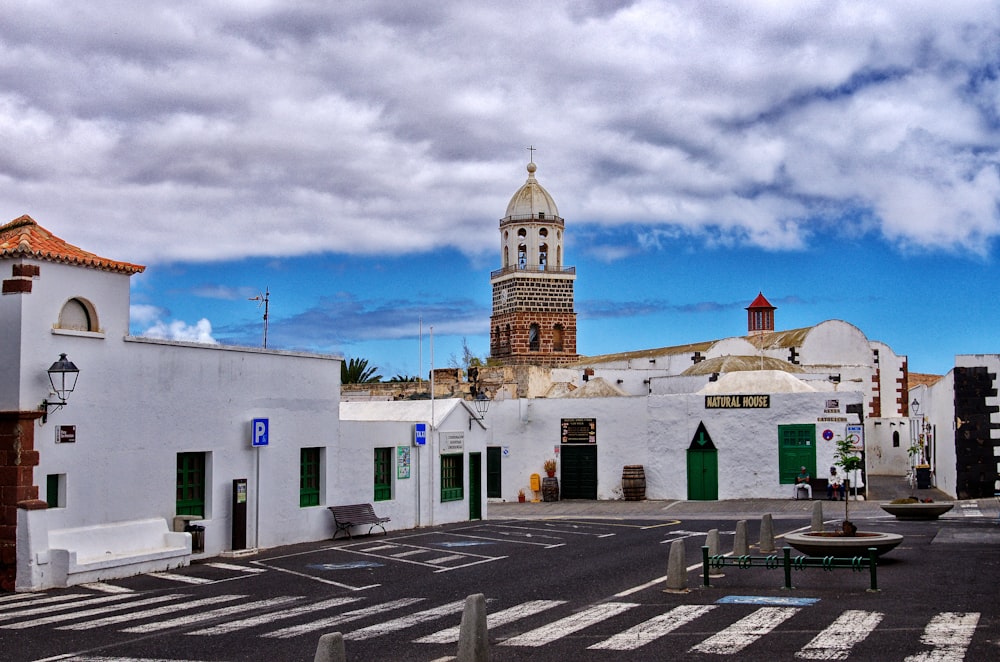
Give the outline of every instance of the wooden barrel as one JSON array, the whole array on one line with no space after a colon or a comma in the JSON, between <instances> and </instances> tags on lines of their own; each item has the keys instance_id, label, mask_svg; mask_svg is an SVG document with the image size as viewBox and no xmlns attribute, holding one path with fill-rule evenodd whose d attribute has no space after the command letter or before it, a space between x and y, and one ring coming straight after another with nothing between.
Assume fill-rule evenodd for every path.
<instances>
[{"instance_id":1,"label":"wooden barrel","mask_svg":"<svg viewBox=\"0 0 1000 662\"><path fill-rule=\"evenodd\" d=\"M622 481L624 499L634 501L645 500L646 484L643 465L628 465L623 468Z\"/></svg>"},{"instance_id":2,"label":"wooden barrel","mask_svg":"<svg viewBox=\"0 0 1000 662\"><path fill-rule=\"evenodd\" d=\"M552 502L559 501L559 485L558 478L552 477L544 477L542 480L542 498L543 502Z\"/></svg>"}]
</instances>

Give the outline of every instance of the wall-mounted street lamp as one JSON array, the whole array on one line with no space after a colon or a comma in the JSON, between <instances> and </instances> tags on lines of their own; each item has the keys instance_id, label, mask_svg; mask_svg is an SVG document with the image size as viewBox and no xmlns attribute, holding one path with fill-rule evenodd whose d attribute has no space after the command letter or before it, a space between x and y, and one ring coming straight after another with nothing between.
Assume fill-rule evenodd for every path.
<instances>
[{"instance_id":1,"label":"wall-mounted street lamp","mask_svg":"<svg viewBox=\"0 0 1000 662\"><path fill-rule=\"evenodd\" d=\"M920 404L916 398L915 397L911 403L911 408L912 408L915 415L919 415L919 412Z\"/></svg>"},{"instance_id":2,"label":"wall-mounted street lamp","mask_svg":"<svg viewBox=\"0 0 1000 662\"><path fill-rule=\"evenodd\" d=\"M474 406L479 416L478 420L482 421L488 411L491 401L485 389L480 389L476 383L469 388L471 393ZM469 429L472 430L472 420L470 417L469 422Z\"/></svg>"},{"instance_id":3,"label":"wall-mounted street lamp","mask_svg":"<svg viewBox=\"0 0 1000 662\"><path fill-rule=\"evenodd\" d=\"M79 369L67 357L66 353L61 353L59 359L51 365L47 372L52 392L59 400L51 402L47 399L43 400L39 408L43 412L42 419L43 424L47 421L47 417L50 412L60 409L67 404L66 400L68 396L75 388L79 373Z\"/></svg>"}]
</instances>

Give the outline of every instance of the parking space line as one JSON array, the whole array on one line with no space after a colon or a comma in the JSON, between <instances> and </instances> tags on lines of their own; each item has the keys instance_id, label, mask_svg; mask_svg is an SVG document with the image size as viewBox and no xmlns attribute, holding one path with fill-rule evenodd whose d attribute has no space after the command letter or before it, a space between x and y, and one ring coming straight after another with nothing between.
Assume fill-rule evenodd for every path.
<instances>
[{"instance_id":1,"label":"parking space line","mask_svg":"<svg viewBox=\"0 0 1000 662\"><path fill-rule=\"evenodd\" d=\"M512 544L519 544L537 546L542 546L548 548L562 547L565 543L554 544L542 542L537 542L525 540L515 540L508 538L494 538L486 536L476 536L468 534L457 534L449 532L447 535L466 538ZM501 535L509 535L502 532Z\"/></svg>"}]
</instances>

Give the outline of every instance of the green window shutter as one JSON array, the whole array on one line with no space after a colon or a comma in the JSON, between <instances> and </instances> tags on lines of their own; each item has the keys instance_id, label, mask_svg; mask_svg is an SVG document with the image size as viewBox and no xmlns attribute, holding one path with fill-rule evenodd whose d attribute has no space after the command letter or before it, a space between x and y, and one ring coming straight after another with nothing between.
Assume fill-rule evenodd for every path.
<instances>
[{"instance_id":1,"label":"green window shutter","mask_svg":"<svg viewBox=\"0 0 1000 662\"><path fill-rule=\"evenodd\" d=\"M374 501L386 501L392 499L392 478L391 474L392 462L392 448L374 448Z\"/></svg>"},{"instance_id":2,"label":"green window shutter","mask_svg":"<svg viewBox=\"0 0 1000 662\"><path fill-rule=\"evenodd\" d=\"M459 454L441 455L441 502L462 500L464 496L463 483L463 455Z\"/></svg>"},{"instance_id":3,"label":"green window shutter","mask_svg":"<svg viewBox=\"0 0 1000 662\"><path fill-rule=\"evenodd\" d=\"M300 507L320 506L320 467L321 455L320 448L303 448L300 452Z\"/></svg>"},{"instance_id":4,"label":"green window shutter","mask_svg":"<svg viewBox=\"0 0 1000 662\"><path fill-rule=\"evenodd\" d=\"M176 514L181 515L205 516L205 474L206 462L204 453L177 453L177 473Z\"/></svg>"}]
</instances>

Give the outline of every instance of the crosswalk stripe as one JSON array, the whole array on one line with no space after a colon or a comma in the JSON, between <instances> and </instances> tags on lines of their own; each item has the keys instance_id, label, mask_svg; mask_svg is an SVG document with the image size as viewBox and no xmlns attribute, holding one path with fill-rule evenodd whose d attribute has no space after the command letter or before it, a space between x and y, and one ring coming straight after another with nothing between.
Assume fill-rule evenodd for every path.
<instances>
[{"instance_id":1,"label":"crosswalk stripe","mask_svg":"<svg viewBox=\"0 0 1000 662\"><path fill-rule=\"evenodd\" d=\"M882 621L884 614L877 612L870 612L859 610L846 610L833 623L817 635L802 649L794 655L798 659L821 660L847 660L854 645L864 640L878 625Z\"/></svg>"},{"instance_id":2,"label":"crosswalk stripe","mask_svg":"<svg viewBox=\"0 0 1000 662\"><path fill-rule=\"evenodd\" d=\"M223 617L236 613L243 613L271 609L282 605L301 600L301 596L280 596L277 597L222 607L207 611L155 622L138 625L120 630L127 633L146 633L183 627L210 619Z\"/></svg>"},{"instance_id":3,"label":"crosswalk stripe","mask_svg":"<svg viewBox=\"0 0 1000 662\"><path fill-rule=\"evenodd\" d=\"M252 574L257 574L265 572L267 571L262 568L253 568L248 566L244 566L220 562L210 562L203 565L218 569L242 572Z\"/></svg>"},{"instance_id":4,"label":"crosswalk stripe","mask_svg":"<svg viewBox=\"0 0 1000 662\"><path fill-rule=\"evenodd\" d=\"M321 611L334 607L352 603L362 599L354 597L339 597L274 613L263 614L243 619L222 623L211 627L185 633L189 635L218 635L271 623L277 620L283 620L314 612Z\"/></svg>"},{"instance_id":5,"label":"crosswalk stripe","mask_svg":"<svg viewBox=\"0 0 1000 662\"><path fill-rule=\"evenodd\" d=\"M134 592L132 589L102 582L92 582L78 585L82 588L85 588L96 591L106 593L130 593Z\"/></svg>"},{"instance_id":6,"label":"crosswalk stripe","mask_svg":"<svg viewBox=\"0 0 1000 662\"><path fill-rule=\"evenodd\" d=\"M156 572L154 573L149 573L149 576L172 581L197 585L213 583L213 580L191 576L165 572Z\"/></svg>"},{"instance_id":7,"label":"crosswalk stripe","mask_svg":"<svg viewBox=\"0 0 1000 662\"><path fill-rule=\"evenodd\" d=\"M16 593L8 595L0 595L0 607L6 603L29 601L37 598L37 594L21 593Z\"/></svg>"},{"instance_id":8,"label":"crosswalk stripe","mask_svg":"<svg viewBox=\"0 0 1000 662\"><path fill-rule=\"evenodd\" d=\"M430 609L356 630L345 634L344 639L354 641L368 639L404 629L424 622L462 611L465 604L465 599L449 603Z\"/></svg>"},{"instance_id":9,"label":"crosswalk stripe","mask_svg":"<svg viewBox=\"0 0 1000 662\"><path fill-rule=\"evenodd\" d=\"M0 611L5 611L12 608L16 609L24 607L28 605L34 606L46 604L51 605L58 602L65 602L75 599L89 597L85 594L80 594L69 594L46 597L39 597L39 594L23 594L23 599L20 595L14 596L17 600L12 600L8 603L0 604ZM4 615L0 612L0 621ZM63 607L58 606L52 607L56 609Z\"/></svg>"},{"instance_id":10,"label":"crosswalk stripe","mask_svg":"<svg viewBox=\"0 0 1000 662\"><path fill-rule=\"evenodd\" d=\"M173 604L136 612L131 612L123 615L111 616L91 621L87 621L59 627L60 630L84 630L96 627L100 627L143 619L156 617L182 610L186 610L218 603L242 599L248 597L241 595L220 595L186 602L179 604Z\"/></svg>"},{"instance_id":11,"label":"crosswalk stripe","mask_svg":"<svg viewBox=\"0 0 1000 662\"><path fill-rule=\"evenodd\" d=\"M633 650L649 643L665 635L679 627L705 614L714 609L715 605L682 605L652 619L646 621L589 647L589 649L608 650Z\"/></svg>"},{"instance_id":12,"label":"crosswalk stripe","mask_svg":"<svg viewBox=\"0 0 1000 662\"><path fill-rule=\"evenodd\" d=\"M160 603L183 598L182 594L173 594L154 597L133 602L113 604L98 608L80 611L75 611L1 626L5 629L22 629L73 620L87 618L125 609L133 609L137 607Z\"/></svg>"},{"instance_id":13,"label":"crosswalk stripe","mask_svg":"<svg viewBox=\"0 0 1000 662\"><path fill-rule=\"evenodd\" d=\"M432 564L441 564L456 560L467 558L466 556L460 555L449 555L446 556L428 560L425 562Z\"/></svg>"},{"instance_id":14,"label":"crosswalk stripe","mask_svg":"<svg viewBox=\"0 0 1000 662\"><path fill-rule=\"evenodd\" d=\"M534 600L494 613L487 613L487 628L495 628L536 614L540 612L565 603L567 601L557 600ZM444 629L430 635L417 639L413 643L432 644L446 644L458 642L460 635L461 625Z\"/></svg>"},{"instance_id":15,"label":"crosswalk stripe","mask_svg":"<svg viewBox=\"0 0 1000 662\"><path fill-rule=\"evenodd\" d=\"M943 612L933 617L926 627L921 637L921 643L932 646L933 650L906 657L905 662L959 662L964 660L965 653L971 641L980 618L980 613Z\"/></svg>"},{"instance_id":16,"label":"crosswalk stripe","mask_svg":"<svg viewBox=\"0 0 1000 662\"><path fill-rule=\"evenodd\" d=\"M541 646L624 612L640 605L633 603L610 602L592 606L587 609L544 626L516 636L500 643L504 646Z\"/></svg>"},{"instance_id":17,"label":"crosswalk stripe","mask_svg":"<svg viewBox=\"0 0 1000 662\"><path fill-rule=\"evenodd\" d=\"M428 553L429 550L419 549L405 551L397 553L390 555L394 558L403 558L416 555Z\"/></svg>"},{"instance_id":18,"label":"crosswalk stripe","mask_svg":"<svg viewBox=\"0 0 1000 662\"><path fill-rule=\"evenodd\" d=\"M0 622L40 614L48 614L55 610L60 610L105 603L128 599L131 595L121 594L103 595L99 597L91 597L71 603L64 601L60 604L55 604L54 600L45 599L33 601L30 608L10 611L0 614ZM70 597L85 597L79 595L69 596Z\"/></svg>"},{"instance_id":19,"label":"crosswalk stripe","mask_svg":"<svg viewBox=\"0 0 1000 662\"><path fill-rule=\"evenodd\" d=\"M729 655L737 653L771 631L778 625L798 612L800 608L774 607L763 607L754 612L691 648L692 652Z\"/></svg>"},{"instance_id":20,"label":"crosswalk stripe","mask_svg":"<svg viewBox=\"0 0 1000 662\"><path fill-rule=\"evenodd\" d=\"M290 638L319 630L325 630L333 626L365 618L385 612L405 607L421 602L424 598L405 598L343 613L338 615L304 624L288 627L261 635L267 638Z\"/></svg>"}]
</instances>

